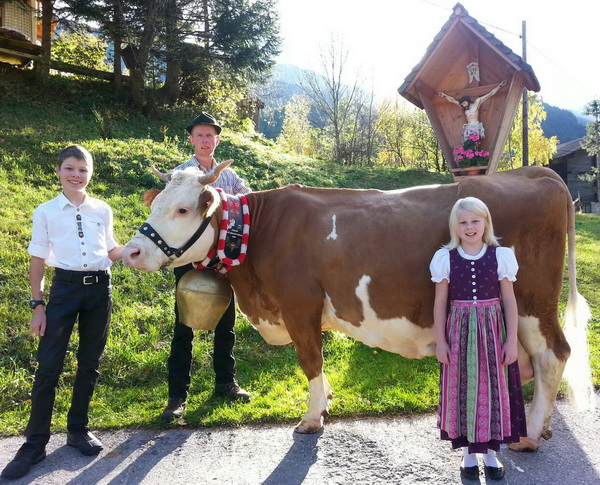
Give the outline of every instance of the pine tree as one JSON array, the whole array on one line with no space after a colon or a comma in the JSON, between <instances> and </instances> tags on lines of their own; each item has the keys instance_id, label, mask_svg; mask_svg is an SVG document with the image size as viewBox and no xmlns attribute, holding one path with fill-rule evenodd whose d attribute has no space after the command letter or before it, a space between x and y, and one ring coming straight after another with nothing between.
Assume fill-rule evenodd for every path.
<instances>
[{"instance_id":1,"label":"pine tree","mask_svg":"<svg viewBox=\"0 0 600 485\"><path fill-rule=\"evenodd\" d=\"M137 106L146 106L145 88L148 82L148 70L151 59L155 58L166 66L165 84L161 91L165 102L172 104L182 98L202 104L210 99L210 79L215 77L223 82L246 86L250 83L262 80L273 65L280 46L278 17L274 0L63 0L73 19L82 19L97 26L101 34L112 41L115 46L115 74L120 70L120 47L123 42L135 47L136 66L132 73L132 94Z\"/></svg>"},{"instance_id":2,"label":"pine tree","mask_svg":"<svg viewBox=\"0 0 600 485\"><path fill-rule=\"evenodd\" d=\"M583 114L593 116L595 121L590 122L586 127L586 135L582 144L582 148L584 148L590 156L596 156L600 155L600 100L593 100L585 106Z\"/></svg>"}]
</instances>

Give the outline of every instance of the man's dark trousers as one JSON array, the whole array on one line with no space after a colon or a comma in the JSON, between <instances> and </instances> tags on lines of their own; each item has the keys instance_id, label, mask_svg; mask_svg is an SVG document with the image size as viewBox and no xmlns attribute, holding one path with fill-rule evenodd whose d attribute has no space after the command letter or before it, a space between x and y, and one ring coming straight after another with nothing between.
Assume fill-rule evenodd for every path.
<instances>
[{"instance_id":1,"label":"man's dark trousers","mask_svg":"<svg viewBox=\"0 0 600 485\"><path fill-rule=\"evenodd\" d=\"M190 386L192 357L192 346L194 331L189 327L180 323L178 309L175 303L175 323L170 355L168 359L168 375L169 399L179 398L186 400ZM235 338L234 328L235 320L235 301L233 297L230 304L214 331L213 364L216 385L228 384L234 380L236 371L236 363L233 353ZM194 268L191 264L174 269L176 285L183 275Z\"/></svg>"}]
</instances>

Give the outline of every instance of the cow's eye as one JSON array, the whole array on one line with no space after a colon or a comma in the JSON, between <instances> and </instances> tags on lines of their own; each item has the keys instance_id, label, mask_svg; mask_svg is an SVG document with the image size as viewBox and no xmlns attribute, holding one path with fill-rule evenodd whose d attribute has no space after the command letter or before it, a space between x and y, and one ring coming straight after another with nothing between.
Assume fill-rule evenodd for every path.
<instances>
[{"instance_id":1,"label":"cow's eye","mask_svg":"<svg viewBox=\"0 0 600 485\"><path fill-rule=\"evenodd\" d=\"M179 208L178 211L179 214L185 214L189 211L187 209L183 208Z\"/></svg>"}]
</instances>

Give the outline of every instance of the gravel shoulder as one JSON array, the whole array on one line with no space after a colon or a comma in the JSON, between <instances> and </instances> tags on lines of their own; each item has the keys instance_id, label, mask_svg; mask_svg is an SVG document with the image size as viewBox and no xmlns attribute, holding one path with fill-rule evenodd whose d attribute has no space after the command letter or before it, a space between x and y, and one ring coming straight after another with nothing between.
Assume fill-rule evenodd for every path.
<instances>
[{"instance_id":1,"label":"gravel shoulder","mask_svg":"<svg viewBox=\"0 0 600 485\"><path fill-rule=\"evenodd\" d=\"M66 445L66 435L54 434L47 448L48 456L23 479L11 481L0 479L1 484L79 485L96 484L124 485L173 483L178 484L278 485L311 484L453 484L462 483L459 475L460 453L451 451L448 444L439 441L435 415L413 417L391 417L344 420L328 419L322 431L314 435L294 434L292 425L245 426L237 428L224 428L108 431L96 433L106 447L97 457L85 457ZM544 442L537 453L516 453L504 448L499 455L507 470L503 483L514 485L550 484L575 485L600 483L600 393L596 398L597 406L595 411L577 412L564 401L558 402L553 415L553 438ZM24 440L20 437L0 437L0 467L4 467ZM481 474L480 483L487 483Z\"/></svg>"}]
</instances>

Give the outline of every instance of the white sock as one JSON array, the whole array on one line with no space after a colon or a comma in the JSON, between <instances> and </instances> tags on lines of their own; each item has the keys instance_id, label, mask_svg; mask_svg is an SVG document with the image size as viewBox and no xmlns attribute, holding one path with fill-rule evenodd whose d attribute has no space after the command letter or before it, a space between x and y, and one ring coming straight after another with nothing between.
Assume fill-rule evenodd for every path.
<instances>
[{"instance_id":1,"label":"white sock","mask_svg":"<svg viewBox=\"0 0 600 485\"><path fill-rule=\"evenodd\" d=\"M478 465L477 457L476 453L469 453L468 451L468 447L464 447L462 448L463 452L463 457L461 465L463 468L467 468Z\"/></svg>"},{"instance_id":2,"label":"white sock","mask_svg":"<svg viewBox=\"0 0 600 485\"><path fill-rule=\"evenodd\" d=\"M488 450L487 454L483 454L483 460L485 465L490 467L494 467L498 468L502 466L501 462L497 459L496 452L493 450Z\"/></svg>"}]
</instances>

